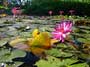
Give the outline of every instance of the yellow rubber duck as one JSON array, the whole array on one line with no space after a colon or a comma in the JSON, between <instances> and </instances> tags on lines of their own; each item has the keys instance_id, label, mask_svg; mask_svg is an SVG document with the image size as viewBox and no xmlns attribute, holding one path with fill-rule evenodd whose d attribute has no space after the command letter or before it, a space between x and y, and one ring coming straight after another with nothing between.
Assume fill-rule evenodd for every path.
<instances>
[{"instance_id":1,"label":"yellow rubber duck","mask_svg":"<svg viewBox=\"0 0 90 67\"><path fill-rule=\"evenodd\" d=\"M25 39L27 40L23 39L18 38L20 39L16 39L10 42L10 44L13 48L14 47L16 43L17 44L20 42L24 41L25 45L29 46L27 48L28 50L26 51L30 51L34 54L39 56L43 54L41 53L44 53L44 51L49 49L52 48L52 45L57 42L58 42L58 40L52 39L50 38L52 37L50 37L48 32L41 32L37 29L35 29L32 34L32 38L29 38ZM26 49L25 48L25 50L26 50Z\"/></svg>"}]
</instances>

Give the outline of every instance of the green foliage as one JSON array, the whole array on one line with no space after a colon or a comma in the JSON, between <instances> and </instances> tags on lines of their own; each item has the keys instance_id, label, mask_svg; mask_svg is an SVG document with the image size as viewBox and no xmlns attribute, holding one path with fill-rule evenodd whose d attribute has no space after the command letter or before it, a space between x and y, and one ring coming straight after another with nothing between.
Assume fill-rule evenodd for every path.
<instances>
[{"instance_id":1,"label":"green foliage","mask_svg":"<svg viewBox=\"0 0 90 67\"><path fill-rule=\"evenodd\" d=\"M89 63L90 63L90 35L90 27L86 25L80 26L81 25L74 25L72 34L70 36L70 42L65 40L65 42L63 43L55 43L55 45L52 49L48 50L45 51L46 57L44 59L40 58L40 60L36 62L35 66L36 65L38 67L90 67L87 65L90 65ZM11 41L14 37L18 37L17 36L18 35L23 38L28 38L33 36L31 36L32 32L31 31L36 28L38 27L40 30L41 31L45 31L52 32L54 29L55 24L59 22L61 17L59 16L55 16L51 17L48 18L51 18L47 21L48 20L41 20L37 18L39 17L35 17L35 18L32 23L31 19L30 22L25 20L24 19L24 23L23 20L20 22L13 21L15 22L11 24L12 23L5 23L4 22L2 23L6 26L4 27L1 26L0 31L1 33L5 32L7 36L6 38L2 38L2 36L0 33L0 60L0 64L3 63L5 63L7 67L18 67L23 64L23 62L13 61L13 59L20 57L25 57L26 53L24 51L16 49L11 48L8 43L8 41ZM76 17L71 16L71 18L66 15L65 18L66 19L73 19L74 23L74 24L78 23L75 21L83 19L85 17L78 17L74 16ZM75 36L76 40L80 42L82 44L78 44L75 40L74 38L73 40L73 36ZM10 33L7 33L8 27L9 27L11 26L10 31L11 29ZM31 29L26 30L27 25L28 26L31 25L30 28ZM13 27L14 24L18 25L19 23L19 26L16 26L16 28ZM73 45L76 45L78 48L73 47ZM14 34L14 32L18 32L17 35ZM82 22L79 23L82 24ZM9 24L11 25L9 26L8 24ZM14 28L15 30L12 29ZM72 42L74 43L69 43ZM45 19L47 19L46 17ZM13 36L10 36L11 35Z\"/></svg>"},{"instance_id":2,"label":"green foliage","mask_svg":"<svg viewBox=\"0 0 90 67\"><path fill-rule=\"evenodd\" d=\"M78 41L85 44L82 44L82 46L79 44L75 44L78 46L79 45L78 49L75 49L72 44L73 43L68 43L68 42L57 44L57 46L56 47L51 49L52 50L47 50L46 53L48 56L47 58L46 56L46 60L42 59L37 62L36 62L35 66L36 65L39 67L46 67L44 66L51 67L88 67L90 66L86 63L90 62L89 60L90 58L90 48L89 50L90 45L90 41L89 34L90 36L89 26L76 26L74 29L74 33L71 34L74 35L77 41ZM71 37L73 40L72 36ZM79 31L76 31L77 30ZM82 59L79 59L80 58ZM82 60L83 59L85 60Z\"/></svg>"},{"instance_id":3,"label":"green foliage","mask_svg":"<svg viewBox=\"0 0 90 67\"><path fill-rule=\"evenodd\" d=\"M86 63L82 63L80 64L73 65L70 67L89 67Z\"/></svg>"},{"instance_id":4,"label":"green foliage","mask_svg":"<svg viewBox=\"0 0 90 67\"><path fill-rule=\"evenodd\" d=\"M18 50L19 49L13 50L11 52L11 48L7 49L4 45L4 47L0 48L0 63L4 63L6 66L7 67L17 67L23 64L23 62L15 61L12 60L19 57L25 57L26 53L24 51Z\"/></svg>"},{"instance_id":5,"label":"green foliage","mask_svg":"<svg viewBox=\"0 0 90 67\"><path fill-rule=\"evenodd\" d=\"M3 61L4 63L13 62L12 59L19 57L23 57L27 54L26 53L20 50L13 50L12 52L8 49L3 49L3 47L0 51L0 60L1 64Z\"/></svg>"},{"instance_id":6,"label":"green foliage","mask_svg":"<svg viewBox=\"0 0 90 67\"><path fill-rule=\"evenodd\" d=\"M0 9L8 9L8 8L0 5Z\"/></svg>"},{"instance_id":7,"label":"green foliage","mask_svg":"<svg viewBox=\"0 0 90 67\"><path fill-rule=\"evenodd\" d=\"M42 60L38 61L35 65L37 65L37 67L47 67L45 66L50 67L90 67L85 63L73 64L74 63L78 62L78 60L70 59L61 60L54 57L50 57L52 56L48 57L47 56L47 60Z\"/></svg>"},{"instance_id":8,"label":"green foliage","mask_svg":"<svg viewBox=\"0 0 90 67\"><path fill-rule=\"evenodd\" d=\"M74 54L66 52L56 49L50 49L52 50L48 50L47 53L49 55L56 57L70 57Z\"/></svg>"},{"instance_id":9,"label":"green foliage","mask_svg":"<svg viewBox=\"0 0 90 67\"><path fill-rule=\"evenodd\" d=\"M18 67L24 63L22 62L14 62L14 64L10 64L8 65L7 63L6 67Z\"/></svg>"},{"instance_id":10,"label":"green foliage","mask_svg":"<svg viewBox=\"0 0 90 67\"><path fill-rule=\"evenodd\" d=\"M8 41L8 38L7 38L0 40L0 47L4 46Z\"/></svg>"},{"instance_id":11,"label":"green foliage","mask_svg":"<svg viewBox=\"0 0 90 67\"><path fill-rule=\"evenodd\" d=\"M90 16L89 11L90 13L90 8L89 10L90 6L90 3L76 2L69 2L71 1L66 2L59 0L39 0L35 1L37 0L32 0L31 5L27 3L25 3L27 4L21 7L26 10L23 11L27 14L33 15L31 14L36 15L48 15L48 11L51 10L54 12L53 15L57 15L58 14L59 16L59 11L62 10L66 13L63 14L70 14L68 12L70 11L68 10L74 9L76 12L76 14L81 15L86 15ZM57 5L58 5L58 6L57 7Z\"/></svg>"}]
</instances>

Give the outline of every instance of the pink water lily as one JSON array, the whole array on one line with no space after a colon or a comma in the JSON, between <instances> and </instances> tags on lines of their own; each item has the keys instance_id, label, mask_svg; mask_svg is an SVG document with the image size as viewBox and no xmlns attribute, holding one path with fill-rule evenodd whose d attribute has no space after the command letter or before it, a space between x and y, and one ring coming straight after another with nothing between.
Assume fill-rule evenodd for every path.
<instances>
[{"instance_id":1,"label":"pink water lily","mask_svg":"<svg viewBox=\"0 0 90 67\"><path fill-rule=\"evenodd\" d=\"M48 13L50 14L48 15L52 15L53 11L50 10Z\"/></svg>"},{"instance_id":2,"label":"pink water lily","mask_svg":"<svg viewBox=\"0 0 90 67\"><path fill-rule=\"evenodd\" d=\"M64 11L63 12L62 10L58 12L60 13L58 14L63 15Z\"/></svg>"},{"instance_id":3,"label":"pink water lily","mask_svg":"<svg viewBox=\"0 0 90 67\"><path fill-rule=\"evenodd\" d=\"M60 22L62 23L57 24L54 31L52 32L53 38L58 40L62 42L64 42L64 40L67 36L68 35L69 35L72 30L72 21L68 20L65 21L64 19L63 21Z\"/></svg>"},{"instance_id":4,"label":"pink water lily","mask_svg":"<svg viewBox=\"0 0 90 67\"><path fill-rule=\"evenodd\" d=\"M20 8L21 7L13 7L15 8L11 8L13 9L11 10L13 14L13 17L17 17L17 15L21 15L22 11Z\"/></svg>"},{"instance_id":5,"label":"pink water lily","mask_svg":"<svg viewBox=\"0 0 90 67\"><path fill-rule=\"evenodd\" d=\"M69 12L72 16L75 11L76 10L74 10L69 10Z\"/></svg>"}]
</instances>

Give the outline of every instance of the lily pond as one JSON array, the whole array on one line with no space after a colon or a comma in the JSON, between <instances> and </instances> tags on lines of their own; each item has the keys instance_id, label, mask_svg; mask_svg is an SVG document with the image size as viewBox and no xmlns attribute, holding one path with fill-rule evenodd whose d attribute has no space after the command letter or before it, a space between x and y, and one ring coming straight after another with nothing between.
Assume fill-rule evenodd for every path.
<instances>
[{"instance_id":1,"label":"lily pond","mask_svg":"<svg viewBox=\"0 0 90 67\"><path fill-rule=\"evenodd\" d=\"M90 67L90 19L89 17L71 16L64 16L60 15L62 16L40 16L42 17L36 16L23 16L15 18L11 17L13 16L0 17L0 67Z\"/></svg>"}]
</instances>

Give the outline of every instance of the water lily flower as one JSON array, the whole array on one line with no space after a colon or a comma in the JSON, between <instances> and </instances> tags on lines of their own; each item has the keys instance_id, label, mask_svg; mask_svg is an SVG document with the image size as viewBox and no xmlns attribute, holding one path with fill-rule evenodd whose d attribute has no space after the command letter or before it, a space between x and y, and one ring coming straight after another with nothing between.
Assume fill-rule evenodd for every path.
<instances>
[{"instance_id":1,"label":"water lily flower","mask_svg":"<svg viewBox=\"0 0 90 67\"><path fill-rule=\"evenodd\" d=\"M53 11L49 10L51 11L48 12L50 16L52 15Z\"/></svg>"},{"instance_id":2,"label":"water lily flower","mask_svg":"<svg viewBox=\"0 0 90 67\"><path fill-rule=\"evenodd\" d=\"M68 20L65 21L64 19L63 21L60 22L62 23L57 24L54 31L52 32L53 38L58 40L62 42L64 42L64 39L69 35L72 30L72 21Z\"/></svg>"},{"instance_id":3,"label":"water lily flower","mask_svg":"<svg viewBox=\"0 0 90 67\"><path fill-rule=\"evenodd\" d=\"M74 10L69 10L69 12L72 16L75 11L76 10Z\"/></svg>"},{"instance_id":4,"label":"water lily flower","mask_svg":"<svg viewBox=\"0 0 90 67\"><path fill-rule=\"evenodd\" d=\"M61 16L64 12L65 11L59 11L59 13Z\"/></svg>"},{"instance_id":5,"label":"water lily flower","mask_svg":"<svg viewBox=\"0 0 90 67\"><path fill-rule=\"evenodd\" d=\"M17 15L21 15L22 12L20 8L18 7L13 7L15 8L11 8L13 9L11 10L13 14L13 17L17 17Z\"/></svg>"}]
</instances>

